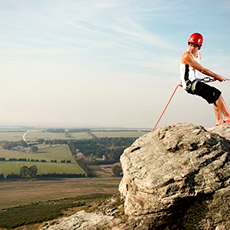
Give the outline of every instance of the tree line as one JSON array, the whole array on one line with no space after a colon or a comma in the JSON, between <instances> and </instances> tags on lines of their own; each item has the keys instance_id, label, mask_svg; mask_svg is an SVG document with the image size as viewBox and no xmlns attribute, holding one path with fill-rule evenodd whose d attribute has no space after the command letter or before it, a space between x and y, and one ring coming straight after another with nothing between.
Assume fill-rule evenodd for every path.
<instances>
[{"instance_id":1,"label":"tree line","mask_svg":"<svg viewBox=\"0 0 230 230\"><path fill-rule=\"evenodd\" d=\"M130 146L137 138L122 138L124 137L116 138L105 138L99 138L87 140L72 140L68 141L68 145L71 152L76 161L81 168L87 173L87 177L94 177L96 176L94 172L89 165L94 165L113 164L119 162L121 154L123 153L124 149ZM121 167L117 165L112 169L114 176L121 176L122 171ZM84 157L78 159L77 155L79 152L83 153Z\"/></svg>"},{"instance_id":2,"label":"tree line","mask_svg":"<svg viewBox=\"0 0 230 230\"><path fill-rule=\"evenodd\" d=\"M0 142L4 150L5 149L10 150L14 148L19 147L28 148L28 145L25 141L21 140L22 141L2 141Z\"/></svg>"},{"instance_id":3,"label":"tree line","mask_svg":"<svg viewBox=\"0 0 230 230\"><path fill-rule=\"evenodd\" d=\"M47 129L46 132L57 133L65 133L66 131L64 128L49 128L51 129ZM76 128L74 129L70 129L66 130L71 133L78 132L90 132L91 130L92 129L88 129L82 128L83 129Z\"/></svg>"},{"instance_id":4,"label":"tree line","mask_svg":"<svg viewBox=\"0 0 230 230\"><path fill-rule=\"evenodd\" d=\"M120 157L124 150L126 148L132 144L136 138L125 138L121 137L117 138L109 138L105 137L107 138L101 138L86 140L74 140L68 141L68 145L70 150L73 155L75 155L79 152L83 153L85 157L90 156L96 156L97 158L101 158L104 156L106 161L107 160L117 162L119 161Z\"/></svg>"},{"instance_id":5,"label":"tree line","mask_svg":"<svg viewBox=\"0 0 230 230\"><path fill-rule=\"evenodd\" d=\"M9 158L8 161L22 161L27 162L25 161L32 162L41 162L45 163L48 161L44 159L34 159L20 158L16 159L18 158ZM69 160L60 160L60 163L70 163L73 161ZM0 161L7 161L5 157L1 157L3 158L0 158ZM58 163L58 161L56 160L50 160L51 163Z\"/></svg>"},{"instance_id":6,"label":"tree line","mask_svg":"<svg viewBox=\"0 0 230 230\"><path fill-rule=\"evenodd\" d=\"M41 144L44 142L41 143L41 140L39 140L36 142L30 144L26 144L28 143L22 140L18 141L2 141L1 140L0 145L2 145L2 148L8 150L23 150L29 148L30 148L30 151L35 152L39 151L38 150L38 146L37 148L36 144Z\"/></svg>"}]
</instances>

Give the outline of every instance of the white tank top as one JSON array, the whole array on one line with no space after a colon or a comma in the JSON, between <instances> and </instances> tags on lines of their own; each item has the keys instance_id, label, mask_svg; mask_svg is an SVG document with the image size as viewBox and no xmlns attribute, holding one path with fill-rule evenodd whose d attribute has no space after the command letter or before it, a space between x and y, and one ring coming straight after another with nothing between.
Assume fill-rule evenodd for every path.
<instances>
[{"instance_id":1,"label":"white tank top","mask_svg":"<svg viewBox=\"0 0 230 230\"><path fill-rule=\"evenodd\" d=\"M193 68L188 65L187 65L180 63L180 78L182 82L182 85L185 90L186 86L185 77L186 73L188 77L188 80L193 81L198 78L198 73L199 71ZM195 61L198 61L196 62L200 63L200 55L199 52L197 58L192 55L190 51L187 51L191 54Z\"/></svg>"}]
</instances>

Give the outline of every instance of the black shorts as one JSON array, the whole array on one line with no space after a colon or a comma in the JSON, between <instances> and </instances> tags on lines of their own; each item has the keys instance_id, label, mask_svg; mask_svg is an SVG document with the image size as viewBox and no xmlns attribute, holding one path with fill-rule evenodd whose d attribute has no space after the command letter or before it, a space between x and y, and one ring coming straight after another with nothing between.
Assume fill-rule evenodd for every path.
<instances>
[{"instance_id":1,"label":"black shorts","mask_svg":"<svg viewBox=\"0 0 230 230\"><path fill-rule=\"evenodd\" d=\"M194 91L194 94L200 96L206 100L209 104L214 103L216 102L221 94L221 92L217 89L216 88L202 82L198 81L196 84Z\"/></svg>"}]
</instances>

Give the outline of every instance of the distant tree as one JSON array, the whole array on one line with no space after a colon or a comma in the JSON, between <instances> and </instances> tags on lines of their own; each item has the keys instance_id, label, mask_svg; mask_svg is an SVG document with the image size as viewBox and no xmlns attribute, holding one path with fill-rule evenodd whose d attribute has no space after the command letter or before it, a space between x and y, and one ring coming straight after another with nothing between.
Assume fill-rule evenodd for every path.
<instances>
[{"instance_id":1,"label":"distant tree","mask_svg":"<svg viewBox=\"0 0 230 230\"><path fill-rule=\"evenodd\" d=\"M20 175L19 175L12 173L10 175L9 173L6 177L6 179L16 179L20 178Z\"/></svg>"},{"instance_id":2,"label":"distant tree","mask_svg":"<svg viewBox=\"0 0 230 230\"><path fill-rule=\"evenodd\" d=\"M102 157L105 153L106 152L102 149L96 149L95 154L98 158L102 158Z\"/></svg>"},{"instance_id":3,"label":"distant tree","mask_svg":"<svg viewBox=\"0 0 230 230\"><path fill-rule=\"evenodd\" d=\"M10 142L6 142L3 146L4 149L10 150L12 147L12 146Z\"/></svg>"},{"instance_id":4,"label":"distant tree","mask_svg":"<svg viewBox=\"0 0 230 230\"><path fill-rule=\"evenodd\" d=\"M28 146L26 142L22 140L18 142L19 146L21 146L27 148Z\"/></svg>"},{"instance_id":5,"label":"distant tree","mask_svg":"<svg viewBox=\"0 0 230 230\"><path fill-rule=\"evenodd\" d=\"M48 132L57 133L64 133L65 131L66 130L62 128L58 128L56 129L49 129L45 130Z\"/></svg>"},{"instance_id":6,"label":"distant tree","mask_svg":"<svg viewBox=\"0 0 230 230\"><path fill-rule=\"evenodd\" d=\"M7 142L9 141L5 142L5 144L3 146L4 149L8 149L9 150L19 146L22 147L27 148L28 146L26 142L22 140L20 141L13 141Z\"/></svg>"},{"instance_id":7,"label":"distant tree","mask_svg":"<svg viewBox=\"0 0 230 230\"><path fill-rule=\"evenodd\" d=\"M75 154L76 147L75 146L75 142L72 140L68 142L68 145L70 150L72 154Z\"/></svg>"},{"instance_id":8,"label":"distant tree","mask_svg":"<svg viewBox=\"0 0 230 230\"><path fill-rule=\"evenodd\" d=\"M110 160L114 160L115 157L114 152L115 151L111 151L108 155L108 159Z\"/></svg>"},{"instance_id":9,"label":"distant tree","mask_svg":"<svg viewBox=\"0 0 230 230\"><path fill-rule=\"evenodd\" d=\"M34 177L38 174L37 173L38 170L36 165L34 165L28 168L27 166L22 166L20 169L20 177L25 177L27 176Z\"/></svg>"},{"instance_id":10,"label":"distant tree","mask_svg":"<svg viewBox=\"0 0 230 230\"><path fill-rule=\"evenodd\" d=\"M36 146L32 146L31 149L32 152L36 153L38 151L38 147Z\"/></svg>"},{"instance_id":11,"label":"distant tree","mask_svg":"<svg viewBox=\"0 0 230 230\"><path fill-rule=\"evenodd\" d=\"M90 129L69 129L68 131L72 133L77 132L90 132Z\"/></svg>"},{"instance_id":12,"label":"distant tree","mask_svg":"<svg viewBox=\"0 0 230 230\"><path fill-rule=\"evenodd\" d=\"M112 170L114 175L118 177L120 177L122 172L122 170L120 166L116 165L117 166L114 166Z\"/></svg>"},{"instance_id":13,"label":"distant tree","mask_svg":"<svg viewBox=\"0 0 230 230\"><path fill-rule=\"evenodd\" d=\"M28 167L26 166L22 166L20 169L20 176L22 177L26 177L28 172Z\"/></svg>"},{"instance_id":14,"label":"distant tree","mask_svg":"<svg viewBox=\"0 0 230 230\"><path fill-rule=\"evenodd\" d=\"M15 158L9 158L9 161L17 161L17 159Z\"/></svg>"},{"instance_id":15,"label":"distant tree","mask_svg":"<svg viewBox=\"0 0 230 230\"><path fill-rule=\"evenodd\" d=\"M0 180L5 179L4 174L0 174Z\"/></svg>"},{"instance_id":16,"label":"distant tree","mask_svg":"<svg viewBox=\"0 0 230 230\"><path fill-rule=\"evenodd\" d=\"M19 158L18 161L27 161L27 159L25 158Z\"/></svg>"},{"instance_id":17,"label":"distant tree","mask_svg":"<svg viewBox=\"0 0 230 230\"><path fill-rule=\"evenodd\" d=\"M37 174L38 170L36 165L34 165L29 168L28 169L28 175L32 177L35 177Z\"/></svg>"},{"instance_id":18,"label":"distant tree","mask_svg":"<svg viewBox=\"0 0 230 230\"><path fill-rule=\"evenodd\" d=\"M43 144L45 140L43 139L39 139L37 140L38 144Z\"/></svg>"}]
</instances>

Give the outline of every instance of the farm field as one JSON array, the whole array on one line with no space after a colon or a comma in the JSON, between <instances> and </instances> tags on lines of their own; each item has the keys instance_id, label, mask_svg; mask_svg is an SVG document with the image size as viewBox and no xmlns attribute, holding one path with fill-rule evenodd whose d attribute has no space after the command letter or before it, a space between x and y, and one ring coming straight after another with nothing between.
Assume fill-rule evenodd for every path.
<instances>
[{"instance_id":1,"label":"farm field","mask_svg":"<svg viewBox=\"0 0 230 230\"><path fill-rule=\"evenodd\" d=\"M32 162L18 162L20 161L11 162L5 161L7 162L0 161L0 174L4 174L5 177L10 174L15 173L13 174L19 175L20 173L20 168L24 166L30 167L34 165L36 165L38 169L37 175L57 173L60 174L85 174L84 170L75 162L71 163L52 163Z\"/></svg>"},{"instance_id":2,"label":"farm field","mask_svg":"<svg viewBox=\"0 0 230 230\"><path fill-rule=\"evenodd\" d=\"M136 130L138 131L108 131L92 132L94 131L90 132L97 137L100 138L106 137L111 138L122 137L126 138L127 137L139 137L145 134L146 134L146 132L140 131Z\"/></svg>"},{"instance_id":3,"label":"farm field","mask_svg":"<svg viewBox=\"0 0 230 230\"><path fill-rule=\"evenodd\" d=\"M33 129L29 130L11 131L5 130L0 130L0 141L18 141L23 140L23 134L26 140L26 141L31 142L37 141L38 139L51 140L59 139L60 140L69 140L73 139L78 140L91 139L94 137L100 138L107 137L111 138L120 137L139 137L149 131L150 130L124 130L124 131L113 129L115 130L93 130L92 128L91 132L75 132L71 133L67 136L63 133L57 133L47 132L43 129Z\"/></svg>"},{"instance_id":4,"label":"farm field","mask_svg":"<svg viewBox=\"0 0 230 230\"><path fill-rule=\"evenodd\" d=\"M22 131L18 132L20 131L10 132L12 131L0 131L0 141L18 141L22 140L22 139L24 132Z\"/></svg>"},{"instance_id":5,"label":"farm field","mask_svg":"<svg viewBox=\"0 0 230 230\"><path fill-rule=\"evenodd\" d=\"M5 178L12 173L18 175L20 174L20 169L24 166L30 167L36 165L38 170L37 175L56 174L85 174L85 172L75 161L66 144L53 144L62 142L46 142L39 144L38 140L43 139L48 141L57 139L62 140L96 140L99 144L100 139L94 139L106 137L111 138L128 137L137 138L146 133L146 131L132 130L105 130L86 132L67 133L69 134L46 132L41 129L33 129L20 131L0 131L0 141L6 140L9 141L18 141L23 140L23 135L28 144L35 144L38 148L37 152L32 152L30 147L21 149L17 147L15 148L19 150L9 150L3 149L4 143L3 141L0 146L0 158L6 158L0 162L0 175L3 174ZM98 194L112 195L118 193L118 186L122 177L114 177L113 172L113 166L120 165L119 161L113 164L97 165L92 165L88 166L98 177L90 178L85 177L79 178L45 178L44 176L41 178L22 177L21 179L14 179L0 180L0 213L10 213L9 208L18 207L24 207L26 204L25 213L32 208L42 205L41 202L49 203L66 202L65 199L75 199L80 196L84 195L92 198ZM36 229L40 224L20 227L19 230L27 230ZM83 207L77 207L68 210L68 216ZM85 207L92 207L96 204L93 200L91 203L86 202ZM9 161L10 158L15 158L15 161ZM20 161L17 159L26 159L26 161ZM56 163L50 161L56 160ZM64 159L65 163L61 163ZM66 163L67 161L72 163Z\"/></svg>"},{"instance_id":6,"label":"farm field","mask_svg":"<svg viewBox=\"0 0 230 230\"><path fill-rule=\"evenodd\" d=\"M71 133L70 136L66 136L65 133L56 133L46 132L43 130L29 130L25 136L26 140L27 141L31 142L32 141L37 141L38 139L51 140L57 139L64 140L69 140L74 139L78 140L87 139L91 139L92 137L93 136L86 132Z\"/></svg>"},{"instance_id":7,"label":"farm field","mask_svg":"<svg viewBox=\"0 0 230 230\"><path fill-rule=\"evenodd\" d=\"M0 147L0 158L6 158L7 161L0 161L0 174L4 174L5 177L12 173L18 175L22 166L30 167L36 165L38 169L37 175L46 174L56 173L61 174L65 173L66 174L85 174L84 170L75 162L66 145L59 145L50 147L46 145L38 145L39 149L36 153L29 152L29 153L19 151L5 150ZM14 158L19 159L21 158L30 159L30 161L9 161L8 162L9 158ZM71 163L61 163L60 164L61 160L71 160ZM46 162L37 162L31 161L31 159L36 160L46 160ZM51 163L50 160L57 160L57 163Z\"/></svg>"},{"instance_id":8,"label":"farm field","mask_svg":"<svg viewBox=\"0 0 230 230\"><path fill-rule=\"evenodd\" d=\"M2 148L0 148L0 157L4 157L8 160L10 158L15 158L20 159L18 158L35 159L40 159L38 160L45 159L46 161L55 160L73 160L73 158L68 149L67 145L58 145L54 146L44 145L37 145L39 149L36 153L30 152L26 152L11 150L6 150Z\"/></svg>"},{"instance_id":9,"label":"farm field","mask_svg":"<svg viewBox=\"0 0 230 230\"><path fill-rule=\"evenodd\" d=\"M59 174L84 174L84 171L75 161L67 146L68 145L58 145L36 144L38 148L38 152L32 152L25 149L24 151L9 150L5 150L0 145L0 158L5 158L7 161L0 161L0 174L4 174L5 179L8 174L14 174L19 175L21 167L25 166L30 167L36 165L38 169L37 175L46 174L50 174L54 173ZM71 132L67 135L64 133L60 133L46 132L45 129L31 129L26 131L26 128L21 130L0 130L0 141L6 140L9 141L19 141L23 139L30 143L35 142L40 139L49 140L61 139L62 140L88 140L94 137L101 138L106 137L111 138L122 137L126 138L127 137L137 138L140 136L145 134L148 130L126 130L106 129L100 130L92 129L91 132ZM71 163L60 163L64 160L67 161L71 161ZM17 161L8 161L13 158ZM27 159L24 161L19 161L19 159ZM57 163L53 163L50 161L57 161ZM45 161L47 162L40 162Z\"/></svg>"},{"instance_id":10,"label":"farm field","mask_svg":"<svg viewBox=\"0 0 230 230\"><path fill-rule=\"evenodd\" d=\"M90 132L74 132L69 134L69 136L65 136L65 134L63 133L57 133L45 132L41 130L29 130L26 135L25 137L27 141L35 141L39 139L49 140L60 139L65 139L69 140L73 139L77 140L92 139L94 136L98 138L102 138L107 137L111 138L122 137L138 137L146 133L147 132L137 130L135 131L123 131L117 130L119 131L113 130L109 131L93 131L93 130Z\"/></svg>"},{"instance_id":11,"label":"farm field","mask_svg":"<svg viewBox=\"0 0 230 230\"><path fill-rule=\"evenodd\" d=\"M115 194L118 190L118 186L120 182L121 178L70 178L66 179L46 180L33 180L3 181L0 182L0 210L3 209L20 205L31 204L29 203L36 202L57 199L61 199L70 197L74 197L82 195L99 194Z\"/></svg>"}]
</instances>

